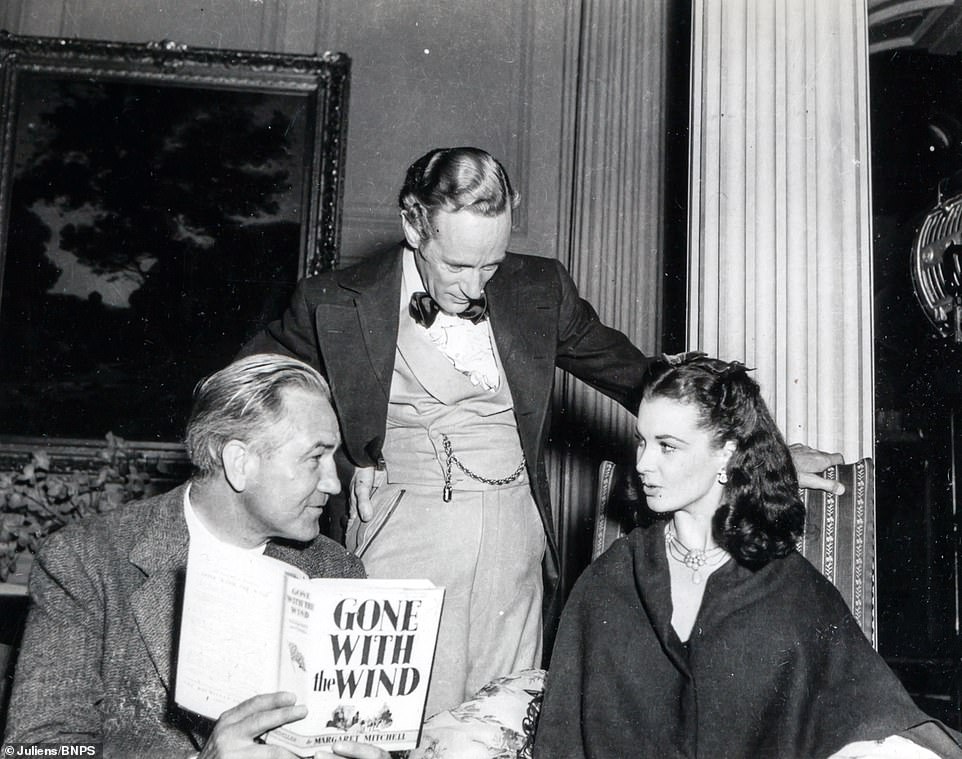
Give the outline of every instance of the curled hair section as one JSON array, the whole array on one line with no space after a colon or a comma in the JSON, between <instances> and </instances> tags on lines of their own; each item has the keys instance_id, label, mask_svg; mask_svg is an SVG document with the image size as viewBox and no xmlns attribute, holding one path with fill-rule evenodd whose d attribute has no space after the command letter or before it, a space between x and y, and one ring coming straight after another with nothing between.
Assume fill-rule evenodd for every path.
<instances>
[{"instance_id":1,"label":"curled hair section","mask_svg":"<svg viewBox=\"0 0 962 759\"><path fill-rule=\"evenodd\" d=\"M804 528L804 507L800 499L796 472L787 446L762 397L758 383L750 376L750 369L738 361L728 362L699 353L664 358L651 364L642 387L642 399L667 398L694 407L701 427L711 435L714 445L720 448L730 441L734 443L735 449L727 465L728 478L720 505L713 518L714 537L739 563L756 568L793 551Z\"/></svg>"}]
</instances>

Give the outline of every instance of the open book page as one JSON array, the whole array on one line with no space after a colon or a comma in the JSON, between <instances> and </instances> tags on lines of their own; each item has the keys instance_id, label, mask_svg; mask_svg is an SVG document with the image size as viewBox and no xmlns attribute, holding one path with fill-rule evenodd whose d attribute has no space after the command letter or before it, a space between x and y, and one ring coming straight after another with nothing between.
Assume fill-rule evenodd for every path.
<instances>
[{"instance_id":1,"label":"open book page","mask_svg":"<svg viewBox=\"0 0 962 759\"><path fill-rule=\"evenodd\" d=\"M309 707L307 718L270 732L268 743L278 743L306 757L338 740L364 741L391 750L415 747L419 736L430 679L444 590L424 580L288 580L280 673L280 688L298 693L298 701Z\"/></svg>"},{"instance_id":2,"label":"open book page","mask_svg":"<svg viewBox=\"0 0 962 759\"><path fill-rule=\"evenodd\" d=\"M215 720L222 712L255 695L278 691L278 664L284 601L285 576L306 576L293 566L264 555L229 549L196 549L190 546L180 632L176 682L176 701L182 707Z\"/></svg>"}]
</instances>

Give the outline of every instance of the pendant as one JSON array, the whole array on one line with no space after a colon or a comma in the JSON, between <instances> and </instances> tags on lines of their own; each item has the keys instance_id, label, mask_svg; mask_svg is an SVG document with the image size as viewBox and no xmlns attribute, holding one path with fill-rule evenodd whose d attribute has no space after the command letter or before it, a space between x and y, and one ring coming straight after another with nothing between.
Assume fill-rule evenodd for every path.
<instances>
[{"instance_id":1,"label":"pendant","mask_svg":"<svg viewBox=\"0 0 962 759\"><path fill-rule=\"evenodd\" d=\"M666 545L668 556L678 562L691 571L690 582L695 585L701 584L703 580L701 570L706 567L713 568L727 561L728 555L721 547L717 546L710 549L689 549L682 544L674 534L669 523L666 527L665 533Z\"/></svg>"}]
</instances>

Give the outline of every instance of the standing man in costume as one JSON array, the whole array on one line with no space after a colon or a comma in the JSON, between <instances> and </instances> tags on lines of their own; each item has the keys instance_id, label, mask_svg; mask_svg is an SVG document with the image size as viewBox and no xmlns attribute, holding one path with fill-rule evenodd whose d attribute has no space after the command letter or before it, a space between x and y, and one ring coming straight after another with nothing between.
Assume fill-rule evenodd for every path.
<instances>
[{"instance_id":1,"label":"standing man in costume","mask_svg":"<svg viewBox=\"0 0 962 759\"><path fill-rule=\"evenodd\" d=\"M647 358L621 333L602 324L558 260L507 252L517 197L501 164L482 149L462 147L429 151L409 168L398 200L405 242L389 253L348 269L301 280L286 313L246 346L244 353L286 351L318 367L329 381L349 457L356 467L351 494L354 512L348 531L348 547L360 551L371 577L426 577L447 588L427 714L455 705L495 677L540 663L542 651L542 600L549 637L560 610L558 549L550 509L544 450L555 367L562 368L635 412Z\"/></svg>"}]
</instances>

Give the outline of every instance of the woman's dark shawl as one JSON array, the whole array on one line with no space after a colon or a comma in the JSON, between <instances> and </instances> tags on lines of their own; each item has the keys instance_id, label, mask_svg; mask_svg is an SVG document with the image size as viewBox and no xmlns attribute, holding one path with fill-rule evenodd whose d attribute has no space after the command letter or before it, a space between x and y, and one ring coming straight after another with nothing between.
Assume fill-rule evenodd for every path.
<instances>
[{"instance_id":1,"label":"woman's dark shawl","mask_svg":"<svg viewBox=\"0 0 962 759\"><path fill-rule=\"evenodd\" d=\"M662 522L619 540L583 573L566 605L551 662L534 755L543 759L636 757L785 758L827 757L849 742L882 738L916 728L907 736L945 755L962 756L949 732L918 709L902 685L866 639L834 586L796 552L754 572L731 561L708 578L703 602L692 631L687 654L671 625L670 588Z\"/></svg>"}]
</instances>

